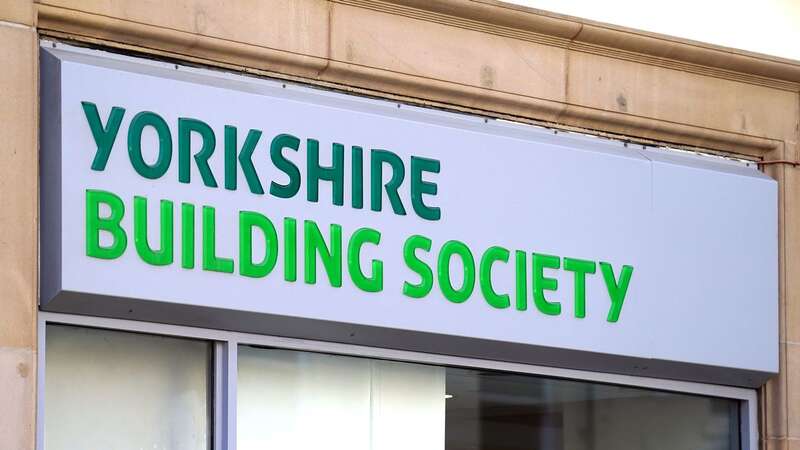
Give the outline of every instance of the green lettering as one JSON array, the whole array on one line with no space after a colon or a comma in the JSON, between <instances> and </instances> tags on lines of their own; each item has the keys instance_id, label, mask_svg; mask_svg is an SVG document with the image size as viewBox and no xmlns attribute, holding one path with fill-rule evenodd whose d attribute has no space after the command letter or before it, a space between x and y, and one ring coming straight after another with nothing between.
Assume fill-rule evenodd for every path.
<instances>
[{"instance_id":1,"label":"green lettering","mask_svg":"<svg viewBox=\"0 0 800 450\"><path fill-rule=\"evenodd\" d=\"M233 259L228 258L218 257L216 254L216 234L215 209L210 206L203 206L202 210L203 232L203 270L227 273L233 273L234 269Z\"/></svg>"},{"instance_id":2,"label":"green lettering","mask_svg":"<svg viewBox=\"0 0 800 450\"><path fill-rule=\"evenodd\" d=\"M273 269L277 261L278 245L278 239L276 230L272 222L265 216L257 212L245 211L240 211L239 216L239 237L240 241L239 262L239 273L244 276L255 278L263 277L269 274ZM254 228L260 229L265 239L265 255L262 261L258 263L253 262L253 237L252 233Z\"/></svg>"},{"instance_id":3,"label":"green lettering","mask_svg":"<svg viewBox=\"0 0 800 450\"><path fill-rule=\"evenodd\" d=\"M237 156L237 127L226 125L224 131L225 159L225 188L229 190L237 190L237 159L245 176L245 179L251 192L259 195L264 194L263 187L259 179L252 161L252 155L259 140L262 134L261 130L250 129L246 137L243 145Z\"/></svg>"},{"instance_id":4,"label":"green lettering","mask_svg":"<svg viewBox=\"0 0 800 450\"><path fill-rule=\"evenodd\" d=\"M195 266L195 208L193 204L187 203L182 203L181 208L181 216L182 228L181 235L182 248L181 252L182 268L187 269L193 269Z\"/></svg>"},{"instance_id":5,"label":"green lettering","mask_svg":"<svg viewBox=\"0 0 800 450\"><path fill-rule=\"evenodd\" d=\"M332 167L322 167L319 162L319 144L317 140L313 139L307 139L307 200L311 202L318 202L319 192L319 184L320 180L332 181L332 203L339 206L343 205L344 185L344 147L340 144L336 143L332 144Z\"/></svg>"},{"instance_id":6,"label":"green lettering","mask_svg":"<svg viewBox=\"0 0 800 450\"><path fill-rule=\"evenodd\" d=\"M398 190L403 181L405 174L404 166L402 160L395 154L385 150L373 149L371 153L370 169L371 173L370 193L371 207L373 211L382 211L382 191L384 186L390 202L390 203L395 214L402 215L406 215L406 212L398 193ZM383 186L383 163L388 163L392 170L391 179Z\"/></svg>"},{"instance_id":7,"label":"green lettering","mask_svg":"<svg viewBox=\"0 0 800 450\"><path fill-rule=\"evenodd\" d=\"M296 219L287 216L284 220L284 281L293 282L297 280L297 224Z\"/></svg>"},{"instance_id":8,"label":"green lettering","mask_svg":"<svg viewBox=\"0 0 800 450\"><path fill-rule=\"evenodd\" d=\"M206 186L216 188L217 184L212 172L208 164L208 160L215 151L216 143L215 134L208 124L199 120L190 118L179 118L178 123L178 139L179 145L178 166L179 172L178 177L180 183L189 183L191 176L191 163L190 159L191 147L191 135L193 132L199 134L202 141L201 150L194 155L194 159L203 181Z\"/></svg>"},{"instance_id":9,"label":"green lettering","mask_svg":"<svg viewBox=\"0 0 800 450\"><path fill-rule=\"evenodd\" d=\"M493 246L486 250L483 255L480 262L480 270L479 281L481 290L486 301L493 307L502 309L510 307L510 298L508 294L497 294L492 287L491 274L492 276L492 265L497 261L501 261L507 264L510 254L507 249L497 246Z\"/></svg>"},{"instance_id":10,"label":"green lettering","mask_svg":"<svg viewBox=\"0 0 800 450\"><path fill-rule=\"evenodd\" d=\"M270 157L275 167L285 173L289 178L289 182L284 185L272 181L270 185L270 194L277 197L284 198L290 198L297 194L300 188L301 178L299 170L295 164L284 156L282 151L285 147L295 151L299 149L300 140L296 137L288 134L280 134L273 139L270 146Z\"/></svg>"},{"instance_id":11,"label":"green lettering","mask_svg":"<svg viewBox=\"0 0 800 450\"><path fill-rule=\"evenodd\" d=\"M304 252L305 274L304 281L309 284L316 284L316 255L319 255L329 279L331 286L336 287L341 287L342 283L342 230L340 225L334 224L330 225L331 244L329 249L316 223L307 219L304 223Z\"/></svg>"},{"instance_id":12,"label":"green lettering","mask_svg":"<svg viewBox=\"0 0 800 450\"><path fill-rule=\"evenodd\" d=\"M87 189L85 193L86 197L86 256L102 259L116 259L124 253L127 246L127 236L121 225L121 221L124 215L124 203L120 198L112 193L105 191ZM112 238L112 244L106 247L100 245L100 231L109 232ZM107 205L110 210L109 216L104 218L100 217L99 210L101 203Z\"/></svg>"},{"instance_id":13,"label":"green lettering","mask_svg":"<svg viewBox=\"0 0 800 450\"><path fill-rule=\"evenodd\" d=\"M433 273L431 268L423 261L418 258L415 253L417 249L421 249L428 253L432 247L432 242L429 238L419 235L411 235L405 242L403 250L404 258L407 267L419 275L420 279L419 283L415 285L407 282L403 283L403 294L409 297L416 298L421 298L427 295L431 290L433 286Z\"/></svg>"},{"instance_id":14,"label":"green lettering","mask_svg":"<svg viewBox=\"0 0 800 450\"><path fill-rule=\"evenodd\" d=\"M170 131L166 122L157 114L147 111L143 111L134 116L129 127L128 134L128 152L130 161L137 173L146 178L151 179L157 179L164 175L170 166L172 155L172 141ZM152 127L157 132L159 144L157 161L152 165L147 164L144 160L142 153L141 144L142 132L146 126Z\"/></svg>"},{"instance_id":15,"label":"green lettering","mask_svg":"<svg viewBox=\"0 0 800 450\"><path fill-rule=\"evenodd\" d=\"M615 280L613 269L610 263L604 262L600 262L600 267L607 289L611 302L611 306L607 318L607 322L617 322L621 311L633 272L633 267L628 265L623 265L620 274L619 281Z\"/></svg>"},{"instance_id":16,"label":"green lettering","mask_svg":"<svg viewBox=\"0 0 800 450\"><path fill-rule=\"evenodd\" d=\"M561 311L561 307L560 303L547 301L544 294L544 290L556 291L558 287L558 279L545 277L543 273L544 268L556 269L560 268L560 258L556 256L534 253L532 262L533 280L533 294L535 305L542 313L550 315L559 315Z\"/></svg>"},{"instance_id":17,"label":"green lettering","mask_svg":"<svg viewBox=\"0 0 800 450\"><path fill-rule=\"evenodd\" d=\"M423 194L437 195L438 187L436 183L424 181L422 178L422 172L436 173L440 173L440 162L437 160L412 156L410 165L411 193L411 199L413 208L419 217L428 220L434 221L439 220L441 216L441 212L439 207L430 207L424 204L422 197Z\"/></svg>"},{"instance_id":18,"label":"green lettering","mask_svg":"<svg viewBox=\"0 0 800 450\"><path fill-rule=\"evenodd\" d=\"M574 272L574 313L576 318L585 318L586 279L586 274L594 274L596 271L596 262L584 260L564 257L564 270Z\"/></svg>"},{"instance_id":19,"label":"green lettering","mask_svg":"<svg viewBox=\"0 0 800 450\"><path fill-rule=\"evenodd\" d=\"M134 237L135 247L141 259L146 263L157 266L170 265L173 261L173 202L166 200L161 200L160 205L160 246L159 250L153 250L148 243L147 198L135 195L134 200Z\"/></svg>"},{"instance_id":20,"label":"green lettering","mask_svg":"<svg viewBox=\"0 0 800 450\"><path fill-rule=\"evenodd\" d=\"M360 228L353 233L348 244L348 270L351 278L356 287L366 292L378 292L383 290L383 262L379 260L371 260L372 277L367 277L361 269L360 256L362 246L366 243L371 243L377 246L380 242L381 234L379 231L369 228Z\"/></svg>"},{"instance_id":21,"label":"green lettering","mask_svg":"<svg viewBox=\"0 0 800 450\"><path fill-rule=\"evenodd\" d=\"M363 209L363 149L358 146L351 146L351 161L352 193L352 207L356 209Z\"/></svg>"},{"instance_id":22,"label":"green lettering","mask_svg":"<svg viewBox=\"0 0 800 450\"><path fill-rule=\"evenodd\" d=\"M103 126L95 103L84 101L81 104L95 142L97 149L91 167L92 170L99 171L104 171L119 130L126 109L119 107L113 106L105 126Z\"/></svg>"},{"instance_id":23,"label":"green lettering","mask_svg":"<svg viewBox=\"0 0 800 450\"><path fill-rule=\"evenodd\" d=\"M470 296L474 288L475 276L475 265L474 258L469 248L462 242L456 240L452 240L445 243L441 248L438 259L438 276L440 288L445 298L455 303L461 303L467 300ZM461 288L457 289L453 286L450 277L450 263L453 255L457 255L461 258L463 267L463 279Z\"/></svg>"},{"instance_id":24,"label":"green lettering","mask_svg":"<svg viewBox=\"0 0 800 450\"><path fill-rule=\"evenodd\" d=\"M527 253L516 249L515 254L516 289L516 310L523 311L527 310Z\"/></svg>"}]
</instances>

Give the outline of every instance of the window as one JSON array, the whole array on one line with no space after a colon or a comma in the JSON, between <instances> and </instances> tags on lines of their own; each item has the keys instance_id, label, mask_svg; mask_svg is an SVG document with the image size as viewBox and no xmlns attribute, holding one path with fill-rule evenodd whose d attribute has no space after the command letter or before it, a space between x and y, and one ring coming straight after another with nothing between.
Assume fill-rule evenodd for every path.
<instances>
[{"instance_id":1,"label":"window","mask_svg":"<svg viewBox=\"0 0 800 450\"><path fill-rule=\"evenodd\" d=\"M736 394L726 398L560 378L519 372L528 366L486 362L488 367L515 368L507 371L455 366L461 359L378 350L365 352L377 358L306 351L315 349L356 350L349 346L302 341L303 351L275 347L298 343L290 339L235 334L237 341L252 339L253 344L236 344L227 333L162 325L125 322L131 328L169 334L190 333L185 338L56 324L47 324L43 387L44 450L102 449L227 450L234 441L238 450L280 449L285 450L327 449L338 450L618 450L623 449L670 450L732 450L751 447L754 438L744 442L753 408L753 399L735 388L709 387L710 391ZM76 318L83 326L97 321L107 327L120 322L112 319ZM416 355L427 364L384 359L384 354L410 361Z\"/></svg>"},{"instance_id":2,"label":"window","mask_svg":"<svg viewBox=\"0 0 800 450\"><path fill-rule=\"evenodd\" d=\"M739 401L609 385L480 370L447 368L447 390L450 397L447 401L445 450L479 449L514 450L551 449L556 450L618 450L622 449L661 450L728 450L739 449Z\"/></svg>"},{"instance_id":3,"label":"window","mask_svg":"<svg viewBox=\"0 0 800 450\"><path fill-rule=\"evenodd\" d=\"M270 448L290 449L395 450L414 448L436 450L618 450L622 449L675 450L686 449L731 450L739 448L739 401L502 372L414 364L363 358L243 346L239 348L238 419L238 450L256 450Z\"/></svg>"},{"instance_id":4,"label":"window","mask_svg":"<svg viewBox=\"0 0 800 450\"><path fill-rule=\"evenodd\" d=\"M264 349L242 346L239 350L238 412L237 448L241 450L282 449L324 449L348 450L371 449L418 449L435 448L444 441L445 425L445 369L441 367L350 357L273 349Z\"/></svg>"},{"instance_id":5,"label":"window","mask_svg":"<svg viewBox=\"0 0 800 450\"><path fill-rule=\"evenodd\" d=\"M49 325L46 332L45 417L45 449L52 450L113 449L118 450L202 450L210 448L209 366L210 346L207 342L142 334L58 325Z\"/></svg>"}]
</instances>

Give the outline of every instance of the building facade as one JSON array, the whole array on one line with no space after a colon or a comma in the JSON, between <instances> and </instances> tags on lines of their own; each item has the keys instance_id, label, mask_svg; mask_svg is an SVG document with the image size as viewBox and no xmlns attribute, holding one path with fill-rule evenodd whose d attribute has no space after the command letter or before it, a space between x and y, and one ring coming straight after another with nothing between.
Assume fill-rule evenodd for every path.
<instances>
[{"instance_id":1,"label":"building facade","mask_svg":"<svg viewBox=\"0 0 800 450\"><path fill-rule=\"evenodd\" d=\"M134 407L127 416L131 443L148 431L167 448L243 448L335 445L351 448L438 448L446 440L448 448L521 448L532 435L541 448L685 448L714 441L714 448L800 449L799 313L796 304L800 243L796 230L800 185L800 63L551 14L488 0L374 1L166 2L18 1L0 4L0 89L4 164L0 165L0 287L0 405L0 448L66 448L88 432L68 417L90 417L103 444L104 411L91 409L119 392L103 378L80 384L112 364L123 375L151 366L153 395L137 398L144 406L162 402L176 410L157 418L141 417ZM242 124L237 149L247 145L243 129L265 99L285 107L286 129L263 128L264 141L295 133L303 140L296 148L329 150L337 126L355 139L386 126L388 143L400 147L437 140L461 143L455 148L396 150L408 175L418 182L393 198L378 174L378 205L353 201L357 183L348 181L338 204L336 190L299 191L309 202L376 211L396 213L382 229L414 234L409 222L395 222L402 207L414 220L437 221L440 214L461 217L433 247L467 262L469 247L438 247L445 239L475 239L453 189L471 193L471 184L447 175L448 166L489 171L504 162L487 184L507 176L536 190L536 179L573 186L584 180L606 195L625 193L631 206L648 199L634 194L658 162L707 171L697 183L687 174L664 179L682 195L672 211L701 219L688 228L685 221L637 222L641 209L605 208L625 220L607 228L611 241L629 236L633 247L647 240L636 233L656 224L667 256L696 235L703 237L691 261L719 261L716 271L669 272L636 248L597 256L590 269L570 257L569 239L551 241L558 264L608 282L612 308L593 323L592 284L586 284L586 311L565 303L571 315L599 328L572 328L575 322L546 322L555 307L543 297L527 306L551 337L528 338L503 329L503 297L490 288L482 293L491 307L448 324L406 321L402 307L385 314L262 309L246 301L219 302L214 290L235 286L204 277L172 283L141 264L131 269L142 282L81 284L86 280L114 278L113 269L84 262L110 248L106 240L89 249L90 234L77 236L81 257L71 261L65 229L90 215L72 209L62 192L89 189L106 166L92 160L112 122L116 94L131 117L144 117L138 130L119 113L130 156L146 126L172 134L175 174L180 152L177 103L211 124L220 148L229 123ZM540 399L551 395L560 406L516 405L535 431L485 424L486 405L472 418L443 411L469 396L460 392ZM624 304L613 295L629 282L638 298L682 285L679 279L659 279L647 268L684 279L691 288L658 298L699 295L696 309L681 310L675 317L631 304L642 328L626 328ZM151 185L160 164L143 156L133 179L115 167L125 152L123 141L108 161L107 190L136 186L120 196L132 212L136 193L166 196L183 192L171 185ZM231 198L204 193L213 180L227 189L258 191L245 166L236 188L236 159L231 186L220 171L204 172L195 154L182 183L206 184L171 200L208 202L221 211ZM444 269L432 274L448 309L420 313L444 321L465 300ZM512 250L494 260L512 261L528 224L498 229L496 243ZM531 160L512 141L564 148L565 153ZM140 95L124 91L123 77L153 88L142 98L161 98L154 106L132 107ZM141 259L158 266L157 231L146 231L146 219ZM644 417L659 412L670 430L690 430L702 437L662 435ZM272 217L309 215L321 225L329 216L304 203ZM334 398L330 392L361 392L358 377L372 390L368 408L350 405L357 394ZM468 198L492 216L505 210L492 208L491 185ZM316 292L298 284L275 288L285 297L307 298ZM333 121L325 108L339 108L330 131L304 135L301 128ZM349 283L367 293L374 278L355 270ZM66 154L71 144L93 147L72 167ZM475 267L485 247L473 250L473 284L490 277ZM202 261L208 272L226 272L224 257ZM323 255L315 275L336 286ZM158 373L174 376L192 389L170 389ZM592 235L559 223L590 249ZM196 289L188 302L171 301L175 289ZM525 267L521 290L548 286L543 275L527 284ZM367 216L342 218L348 236ZM356 159L355 142L342 142L348 164ZM568 193L549 196L562 205L583 197ZM87 195L83 200L113 208L112 200ZM525 177L529 162L552 169ZM514 374L509 385L490 380L495 373ZM552 258L520 263L555 269ZM647 352L629 343L649 338L656 336ZM336 179L319 163L317 181ZM518 198L512 192L494 198L501 206ZM294 276L310 284L308 262ZM237 284L231 298L249 298L247 289ZM752 301L727 301L752 288ZM304 232L329 236L306 220ZM325 387L337 375L353 383ZM280 407L262 412L265 397ZM297 423L321 424L308 434ZM369 421L369 439L355 423ZM323 406L308 406L309 398L327 399ZM538 392L512 390L533 383ZM616 332L623 344L605 344ZM477 426L482 434L471 440L468 432ZM229 114L215 123L217 108ZM277 374L264 386L263 373Z\"/></svg>"}]
</instances>

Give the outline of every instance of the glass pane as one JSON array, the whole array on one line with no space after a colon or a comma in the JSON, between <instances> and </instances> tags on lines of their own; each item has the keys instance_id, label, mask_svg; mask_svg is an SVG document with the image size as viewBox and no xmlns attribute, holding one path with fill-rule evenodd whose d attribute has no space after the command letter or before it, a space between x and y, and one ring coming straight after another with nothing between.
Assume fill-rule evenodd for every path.
<instances>
[{"instance_id":1,"label":"glass pane","mask_svg":"<svg viewBox=\"0 0 800 450\"><path fill-rule=\"evenodd\" d=\"M739 449L739 401L502 372L444 367L243 346L239 352L238 416L238 446L239 450L284 449L360 449L383 450L405 449L454 450L732 450Z\"/></svg>"},{"instance_id":2,"label":"glass pane","mask_svg":"<svg viewBox=\"0 0 800 450\"><path fill-rule=\"evenodd\" d=\"M593 383L546 378L500 372L447 368L446 449L530 450L534 449L605 450L635 449L640 450L739 450L739 401Z\"/></svg>"},{"instance_id":3,"label":"glass pane","mask_svg":"<svg viewBox=\"0 0 800 450\"><path fill-rule=\"evenodd\" d=\"M49 325L46 331L45 450L75 450L98 449L131 450L191 450L208 449L210 440L209 373L211 347L207 342L132 333L66 326Z\"/></svg>"},{"instance_id":4,"label":"glass pane","mask_svg":"<svg viewBox=\"0 0 800 450\"><path fill-rule=\"evenodd\" d=\"M444 368L430 366L311 353L241 346L238 354L237 446L238 450L289 449L362 450L369 449L418 449L441 448L444 438L445 385Z\"/></svg>"}]
</instances>

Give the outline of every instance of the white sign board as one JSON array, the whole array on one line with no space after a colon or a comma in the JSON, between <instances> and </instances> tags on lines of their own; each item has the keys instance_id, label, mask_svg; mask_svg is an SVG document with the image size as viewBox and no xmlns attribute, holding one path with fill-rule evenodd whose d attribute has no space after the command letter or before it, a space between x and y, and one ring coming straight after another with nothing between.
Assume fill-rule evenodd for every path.
<instances>
[{"instance_id":1,"label":"white sign board","mask_svg":"<svg viewBox=\"0 0 800 450\"><path fill-rule=\"evenodd\" d=\"M42 307L46 309L118 316L442 352L742 384L757 384L761 375L777 372L777 183L752 168L720 160L624 146L619 143L293 86L268 81L84 51L42 50Z\"/></svg>"}]
</instances>

